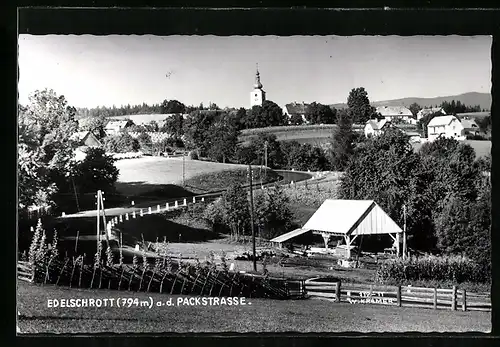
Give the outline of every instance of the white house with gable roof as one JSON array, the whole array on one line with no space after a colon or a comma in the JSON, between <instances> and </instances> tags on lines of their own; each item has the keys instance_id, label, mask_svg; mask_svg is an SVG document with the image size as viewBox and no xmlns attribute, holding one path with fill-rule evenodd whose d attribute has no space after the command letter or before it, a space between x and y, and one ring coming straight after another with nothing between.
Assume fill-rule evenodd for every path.
<instances>
[{"instance_id":1,"label":"white house with gable roof","mask_svg":"<svg viewBox=\"0 0 500 347\"><path fill-rule=\"evenodd\" d=\"M459 140L465 140L464 132L464 128L462 124L456 116L450 115L445 116L441 116L435 117L431 120L427 126L428 141L433 141L439 137L453 138Z\"/></svg>"}]
</instances>

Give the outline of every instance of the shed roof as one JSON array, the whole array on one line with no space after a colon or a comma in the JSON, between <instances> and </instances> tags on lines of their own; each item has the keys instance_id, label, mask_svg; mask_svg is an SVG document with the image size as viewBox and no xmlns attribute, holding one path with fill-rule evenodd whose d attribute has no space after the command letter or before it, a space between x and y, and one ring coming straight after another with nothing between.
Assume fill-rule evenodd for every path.
<instances>
[{"instance_id":1,"label":"shed roof","mask_svg":"<svg viewBox=\"0 0 500 347\"><path fill-rule=\"evenodd\" d=\"M461 119L460 121L462 125L465 129L475 128L479 128L476 122L472 119Z\"/></svg>"},{"instance_id":2,"label":"shed roof","mask_svg":"<svg viewBox=\"0 0 500 347\"><path fill-rule=\"evenodd\" d=\"M402 232L401 228L372 200L335 200L329 199L324 201L320 207L306 223L302 229L313 230L339 235L381 234L396 233Z\"/></svg>"},{"instance_id":3,"label":"shed roof","mask_svg":"<svg viewBox=\"0 0 500 347\"><path fill-rule=\"evenodd\" d=\"M428 126L443 126L448 125L454 120L458 120L455 116L451 115L445 115L447 116L442 116L434 117L428 124Z\"/></svg>"},{"instance_id":4,"label":"shed roof","mask_svg":"<svg viewBox=\"0 0 500 347\"><path fill-rule=\"evenodd\" d=\"M270 242L274 242L281 243L286 241L292 238L296 237L309 231L308 229L299 228L281 235L270 240Z\"/></svg>"},{"instance_id":5,"label":"shed roof","mask_svg":"<svg viewBox=\"0 0 500 347\"><path fill-rule=\"evenodd\" d=\"M442 114L446 114L446 113L442 107L436 107L432 108L424 108L420 110L417 114L418 118L423 117L429 114L438 113L436 112L441 112Z\"/></svg>"}]
</instances>

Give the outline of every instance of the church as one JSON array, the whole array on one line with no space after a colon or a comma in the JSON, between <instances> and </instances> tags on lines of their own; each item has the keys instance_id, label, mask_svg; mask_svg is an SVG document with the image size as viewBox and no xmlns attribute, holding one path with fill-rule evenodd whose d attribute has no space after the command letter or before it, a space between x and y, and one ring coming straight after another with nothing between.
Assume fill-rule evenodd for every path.
<instances>
[{"instance_id":1,"label":"church","mask_svg":"<svg viewBox=\"0 0 500 347\"><path fill-rule=\"evenodd\" d=\"M255 81L254 88L250 95L250 107L257 106L262 106L263 103L266 99L266 94L260 81L260 74L257 66Z\"/></svg>"}]
</instances>

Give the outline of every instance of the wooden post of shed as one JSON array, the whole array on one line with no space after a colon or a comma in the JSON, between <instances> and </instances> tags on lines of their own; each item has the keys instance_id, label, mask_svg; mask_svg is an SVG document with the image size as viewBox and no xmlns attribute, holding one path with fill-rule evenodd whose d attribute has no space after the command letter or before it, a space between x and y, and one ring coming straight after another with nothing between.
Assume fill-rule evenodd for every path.
<instances>
[{"instance_id":1,"label":"wooden post of shed","mask_svg":"<svg viewBox=\"0 0 500 347\"><path fill-rule=\"evenodd\" d=\"M340 304L341 298L341 281L338 281L336 284L336 302L339 302Z\"/></svg>"},{"instance_id":2,"label":"wooden post of shed","mask_svg":"<svg viewBox=\"0 0 500 347\"><path fill-rule=\"evenodd\" d=\"M451 308L454 312L456 309L456 301L457 287L455 286L453 286L452 291L452 297Z\"/></svg>"},{"instance_id":3,"label":"wooden post of shed","mask_svg":"<svg viewBox=\"0 0 500 347\"><path fill-rule=\"evenodd\" d=\"M397 290L396 294L397 298L397 306L400 307L402 306L401 293L401 286L397 286Z\"/></svg>"},{"instance_id":4,"label":"wooden post of shed","mask_svg":"<svg viewBox=\"0 0 500 347\"><path fill-rule=\"evenodd\" d=\"M437 309L437 288L434 288L434 297L433 299L434 309Z\"/></svg>"},{"instance_id":5,"label":"wooden post of shed","mask_svg":"<svg viewBox=\"0 0 500 347\"><path fill-rule=\"evenodd\" d=\"M467 309L466 295L466 291L464 288L462 291L463 300L462 303L462 311L466 311Z\"/></svg>"}]
</instances>

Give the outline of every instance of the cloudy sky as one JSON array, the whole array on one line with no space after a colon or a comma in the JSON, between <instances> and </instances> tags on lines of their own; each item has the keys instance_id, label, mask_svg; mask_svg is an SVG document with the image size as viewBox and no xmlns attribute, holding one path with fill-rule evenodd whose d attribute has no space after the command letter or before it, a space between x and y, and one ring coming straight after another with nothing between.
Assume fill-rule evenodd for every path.
<instances>
[{"instance_id":1,"label":"cloudy sky","mask_svg":"<svg viewBox=\"0 0 500 347\"><path fill-rule=\"evenodd\" d=\"M453 95L472 91L490 93L491 83L490 36L463 37L457 36L417 36L411 37L383 36L298 36L288 37L266 36L227 37L207 36L99 36L51 35L45 36L19 35L19 103L26 103L30 93L37 89L50 88L65 96L70 104L77 107L89 107L149 103L159 103L165 99L176 99L188 105L213 102L222 107L249 107L257 62L261 75L261 81L269 99L281 105L290 102L319 102L328 104L345 102L351 88L364 86L372 101L411 97L432 97Z\"/></svg>"}]
</instances>

